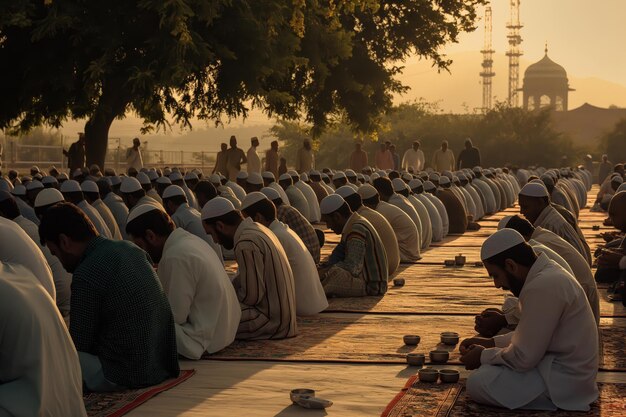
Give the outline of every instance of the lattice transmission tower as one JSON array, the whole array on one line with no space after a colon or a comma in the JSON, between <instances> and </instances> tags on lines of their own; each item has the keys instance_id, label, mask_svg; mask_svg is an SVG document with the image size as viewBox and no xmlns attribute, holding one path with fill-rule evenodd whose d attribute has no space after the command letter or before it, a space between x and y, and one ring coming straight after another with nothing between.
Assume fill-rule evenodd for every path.
<instances>
[{"instance_id":1,"label":"lattice transmission tower","mask_svg":"<svg viewBox=\"0 0 626 417\"><path fill-rule=\"evenodd\" d=\"M484 21L484 48L480 51L483 55L482 68L480 75L482 79L483 92L482 103L482 111L485 113L491 109L492 105L492 79L495 75L493 68L493 55L495 52L492 47L492 10L490 6L487 6L485 10Z\"/></svg>"},{"instance_id":2,"label":"lattice transmission tower","mask_svg":"<svg viewBox=\"0 0 626 417\"><path fill-rule=\"evenodd\" d=\"M508 38L509 48L506 54L509 58L509 79L508 102L511 107L518 107L519 72L519 59L523 54L523 53L520 47L522 40L520 33L522 26L520 22L520 0L510 0L510 20L507 24L508 33L507 38Z\"/></svg>"}]
</instances>

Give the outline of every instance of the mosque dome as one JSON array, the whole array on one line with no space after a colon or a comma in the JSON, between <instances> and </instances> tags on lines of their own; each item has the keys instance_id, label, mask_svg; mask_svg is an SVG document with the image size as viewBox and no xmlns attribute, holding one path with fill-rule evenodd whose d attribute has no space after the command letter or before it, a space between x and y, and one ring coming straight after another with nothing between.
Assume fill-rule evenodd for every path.
<instances>
[{"instance_id":1,"label":"mosque dome","mask_svg":"<svg viewBox=\"0 0 626 417\"><path fill-rule=\"evenodd\" d=\"M562 66L556 63L549 58L546 50L545 56L539 61L529 66L526 70L524 76L525 79L562 79L567 80L567 72Z\"/></svg>"}]
</instances>

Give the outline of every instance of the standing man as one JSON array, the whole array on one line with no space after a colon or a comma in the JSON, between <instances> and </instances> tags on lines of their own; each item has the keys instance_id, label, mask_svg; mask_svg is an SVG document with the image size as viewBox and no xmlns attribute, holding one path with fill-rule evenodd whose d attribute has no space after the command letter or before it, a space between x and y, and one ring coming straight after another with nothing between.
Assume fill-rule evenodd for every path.
<instances>
[{"instance_id":1,"label":"standing man","mask_svg":"<svg viewBox=\"0 0 626 417\"><path fill-rule=\"evenodd\" d=\"M259 145L259 141L257 137L251 137L251 146L247 152L247 170L248 174L255 173L261 174L261 161L259 156L256 150Z\"/></svg>"},{"instance_id":2,"label":"standing man","mask_svg":"<svg viewBox=\"0 0 626 417\"><path fill-rule=\"evenodd\" d=\"M455 158L453 153L448 147L448 140L443 140L441 146L441 148L434 153L432 161L432 166L434 170L439 172L448 171L455 171Z\"/></svg>"},{"instance_id":3,"label":"standing man","mask_svg":"<svg viewBox=\"0 0 626 417\"><path fill-rule=\"evenodd\" d=\"M408 171L412 167L414 172L423 171L425 163L425 159L423 151L419 149L421 145L419 141L413 141L412 148L407 150L404 155L402 161L402 170Z\"/></svg>"},{"instance_id":4,"label":"standing man","mask_svg":"<svg viewBox=\"0 0 626 417\"><path fill-rule=\"evenodd\" d=\"M237 140L234 135L230 137L230 147L227 151L227 158L226 162L227 168L227 173L222 174L226 176L231 180L236 180L238 174L241 169L241 165L246 163L247 161L246 157L243 150L237 147Z\"/></svg>"},{"instance_id":5,"label":"standing man","mask_svg":"<svg viewBox=\"0 0 626 417\"><path fill-rule=\"evenodd\" d=\"M304 172L308 172L315 168L315 159L313 151L309 140L305 139L303 143L303 147L298 151L296 165L296 170L300 173Z\"/></svg>"},{"instance_id":6,"label":"standing man","mask_svg":"<svg viewBox=\"0 0 626 417\"><path fill-rule=\"evenodd\" d=\"M368 156L366 152L362 150L362 146L361 142L355 142L355 149L351 155L349 164L350 168L357 172L361 172L363 168L368 165Z\"/></svg>"},{"instance_id":7,"label":"standing man","mask_svg":"<svg viewBox=\"0 0 626 417\"><path fill-rule=\"evenodd\" d=\"M278 148L279 146L278 141L275 140L271 142L271 147L266 153L265 171L273 173L274 177L277 178L279 177L278 171L279 159Z\"/></svg>"},{"instance_id":8,"label":"standing man","mask_svg":"<svg viewBox=\"0 0 626 417\"><path fill-rule=\"evenodd\" d=\"M473 167L481 165L481 157L479 149L473 146L472 140L468 137L465 141L465 148L460 153L458 159L458 169L465 169L463 168L473 169Z\"/></svg>"},{"instance_id":9,"label":"standing man","mask_svg":"<svg viewBox=\"0 0 626 417\"><path fill-rule=\"evenodd\" d=\"M126 157L127 167L127 171L133 168L139 172L143 167L143 160L142 155L140 149L140 142L139 138L133 138L133 146L127 149Z\"/></svg>"},{"instance_id":10,"label":"standing man","mask_svg":"<svg viewBox=\"0 0 626 417\"><path fill-rule=\"evenodd\" d=\"M605 154L603 155L602 156L602 161L599 165L598 178L598 184L601 185L603 184L605 180L613 170L613 163L608 160L608 156Z\"/></svg>"},{"instance_id":11,"label":"standing man","mask_svg":"<svg viewBox=\"0 0 626 417\"><path fill-rule=\"evenodd\" d=\"M389 146L389 150L391 154L393 163L393 169L397 171L398 170L400 169L400 159L399 155L396 151L396 146L392 144L392 145Z\"/></svg>"},{"instance_id":12,"label":"standing man","mask_svg":"<svg viewBox=\"0 0 626 417\"><path fill-rule=\"evenodd\" d=\"M221 143L221 151L217 153L215 165L211 173L213 174L218 173L225 175L227 174L227 163L228 155L227 157L228 149L228 145L225 143Z\"/></svg>"},{"instance_id":13,"label":"standing man","mask_svg":"<svg viewBox=\"0 0 626 417\"><path fill-rule=\"evenodd\" d=\"M68 151L63 150L63 154L68 158L68 166L70 173L85 166L85 136L82 132L77 135L79 135L78 141L74 142L70 147Z\"/></svg>"},{"instance_id":14,"label":"standing man","mask_svg":"<svg viewBox=\"0 0 626 417\"><path fill-rule=\"evenodd\" d=\"M382 170L393 169L393 158L390 151L385 143L381 143L379 147L375 154L375 163L377 168Z\"/></svg>"}]
</instances>

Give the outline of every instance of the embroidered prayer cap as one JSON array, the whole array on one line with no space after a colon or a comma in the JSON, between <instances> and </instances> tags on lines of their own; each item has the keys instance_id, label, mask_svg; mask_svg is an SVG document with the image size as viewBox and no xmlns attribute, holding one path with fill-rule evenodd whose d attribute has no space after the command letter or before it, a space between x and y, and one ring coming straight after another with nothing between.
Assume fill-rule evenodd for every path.
<instances>
[{"instance_id":1,"label":"embroidered prayer cap","mask_svg":"<svg viewBox=\"0 0 626 417\"><path fill-rule=\"evenodd\" d=\"M141 172L137 174L136 178L142 186L143 185L147 185L151 184L151 182L147 174L143 172Z\"/></svg>"},{"instance_id":2,"label":"embroidered prayer cap","mask_svg":"<svg viewBox=\"0 0 626 417\"><path fill-rule=\"evenodd\" d=\"M410 173L406 172L404 172L401 177L404 181L410 181L414 178L413 177Z\"/></svg>"},{"instance_id":3,"label":"embroidered prayer cap","mask_svg":"<svg viewBox=\"0 0 626 417\"><path fill-rule=\"evenodd\" d=\"M175 185L171 185L166 188L163 192L162 198L165 199L177 196L186 196L185 192L184 191L180 186Z\"/></svg>"},{"instance_id":4,"label":"embroidered prayer cap","mask_svg":"<svg viewBox=\"0 0 626 417\"><path fill-rule=\"evenodd\" d=\"M435 189L436 187L433 182L429 181L425 181L423 185L425 191L429 191Z\"/></svg>"},{"instance_id":5,"label":"embroidered prayer cap","mask_svg":"<svg viewBox=\"0 0 626 417\"><path fill-rule=\"evenodd\" d=\"M264 200L268 200L267 196L264 193L260 192L251 192L246 195L241 203L241 210L245 210L247 208L260 201Z\"/></svg>"},{"instance_id":6,"label":"embroidered prayer cap","mask_svg":"<svg viewBox=\"0 0 626 417\"><path fill-rule=\"evenodd\" d=\"M423 182L419 179L413 179L408 184L410 189L413 190L421 186L423 186Z\"/></svg>"},{"instance_id":7,"label":"embroidered prayer cap","mask_svg":"<svg viewBox=\"0 0 626 417\"><path fill-rule=\"evenodd\" d=\"M81 185L81 190L84 192L95 193L99 193L99 189L97 185L94 181L89 180L85 180Z\"/></svg>"},{"instance_id":8,"label":"embroidered prayer cap","mask_svg":"<svg viewBox=\"0 0 626 417\"><path fill-rule=\"evenodd\" d=\"M173 171L170 175L169 177L172 182L177 181L183 180L183 178L182 174L178 171Z\"/></svg>"},{"instance_id":9,"label":"embroidered prayer cap","mask_svg":"<svg viewBox=\"0 0 626 417\"><path fill-rule=\"evenodd\" d=\"M144 214L154 210L158 210L164 213L163 207L158 204L152 203L145 203L134 207L130 212L127 219L127 224L130 224L134 220Z\"/></svg>"},{"instance_id":10,"label":"embroidered prayer cap","mask_svg":"<svg viewBox=\"0 0 626 417\"><path fill-rule=\"evenodd\" d=\"M446 176L441 176L439 179L439 185L446 185L450 184L450 179Z\"/></svg>"},{"instance_id":11,"label":"embroidered prayer cap","mask_svg":"<svg viewBox=\"0 0 626 417\"><path fill-rule=\"evenodd\" d=\"M523 196L540 198L543 197L550 197L547 189L543 183L528 182L520 191L519 195Z\"/></svg>"},{"instance_id":12,"label":"embroidered prayer cap","mask_svg":"<svg viewBox=\"0 0 626 417\"><path fill-rule=\"evenodd\" d=\"M264 171L262 174L262 178L264 179L268 179L275 180L275 176L272 172L268 171Z\"/></svg>"},{"instance_id":13,"label":"embroidered prayer cap","mask_svg":"<svg viewBox=\"0 0 626 417\"><path fill-rule=\"evenodd\" d=\"M215 197L207 202L202 209L201 216L201 220L209 220L218 218L222 216L231 212L235 211L235 207L233 205L228 199L221 197Z\"/></svg>"},{"instance_id":14,"label":"embroidered prayer cap","mask_svg":"<svg viewBox=\"0 0 626 417\"><path fill-rule=\"evenodd\" d=\"M120 190L122 193L133 193L143 189L142 188L141 185L137 179L132 177L125 177L122 181L121 183Z\"/></svg>"},{"instance_id":15,"label":"embroidered prayer cap","mask_svg":"<svg viewBox=\"0 0 626 417\"><path fill-rule=\"evenodd\" d=\"M278 199L281 198L280 194L273 188L269 187L265 187L260 190L260 192L264 194L268 199L273 201Z\"/></svg>"},{"instance_id":16,"label":"embroidered prayer cap","mask_svg":"<svg viewBox=\"0 0 626 417\"><path fill-rule=\"evenodd\" d=\"M263 185L263 180L262 176L258 173L254 172L249 174L247 179L247 183L254 185Z\"/></svg>"},{"instance_id":17,"label":"embroidered prayer cap","mask_svg":"<svg viewBox=\"0 0 626 417\"><path fill-rule=\"evenodd\" d=\"M41 181L35 180L31 180L26 186L26 190L30 191L32 190L45 188Z\"/></svg>"},{"instance_id":18,"label":"embroidered prayer cap","mask_svg":"<svg viewBox=\"0 0 626 417\"><path fill-rule=\"evenodd\" d=\"M81 186L80 185L77 181L73 180L69 180L64 182L61 185L60 190L62 193L71 192L82 192Z\"/></svg>"},{"instance_id":19,"label":"embroidered prayer cap","mask_svg":"<svg viewBox=\"0 0 626 417\"><path fill-rule=\"evenodd\" d=\"M40 207L51 205L60 202L64 201L64 198L60 191L54 188L50 188L42 190L35 199L34 206L35 208Z\"/></svg>"},{"instance_id":20,"label":"embroidered prayer cap","mask_svg":"<svg viewBox=\"0 0 626 417\"><path fill-rule=\"evenodd\" d=\"M402 191L406 190L407 186L405 182L401 179L399 178L394 178L392 181L393 190L396 192Z\"/></svg>"},{"instance_id":21,"label":"embroidered prayer cap","mask_svg":"<svg viewBox=\"0 0 626 417\"><path fill-rule=\"evenodd\" d=\"M359 194L363 200L367 200L374 197L374 196L378 195L378 192L374 186L368 184L364 184L358 188L358 192Z\"/></svg>"},{"instance_id":22,"label":"embroidered prayer cap","mask_svg":"<svg viewBox=\"0 0 626 417\"><path fill-rule=\"evenodd\" d=\"M358 193L354 190L354 188L347 185L345 185L340 187L334 192L339 195L344 199L351 195Z\"/></svg>"},{"instance_id":23,"label":"embroidered prayer cap","mask_svg":"<svg viewBox=\"0 0 626 417\"><path fill-rule=\"evenodd\" d=\"M167 177L165 176L161 176L163 177L158 177L156 181L158 185L159 184L172 184L171 180Z\"/></svg>"},{"instance_id":24,"label":"embroidered prayer cap","mask_svg":"<svg viewBox=\"0 0 626 417\"><path fill-rule=\"evenodd\" d=\"M292 181L292 177L287 173L283 173L285 174L280 175L279 180L280 181Z\"/></svg>"},{"instance_id":25,"label":"embroidered prayer cap","mask_svg":"<svg viewBox=\"0 0 626 417\"><path fill-rule=\"evenodd\" d=\"M521 234L515 230L506 228L499 230L493 234L483 242L481 249L481 260L484 261L497 255L513 247L525 242L525 240Z\"/></svg>"},{"instance_id":26,"label":"embroidered prayer cap","mask_svg":"<svg viewBox=\"0 0 626 417\"><path fill-rule=\"evenodd\" d=\"M345 204L345 200L340 195L336 194L332 194L323 198L320 204L320 210L322 215L328 215L333 213Z\"/></svg>"}]
</instances>

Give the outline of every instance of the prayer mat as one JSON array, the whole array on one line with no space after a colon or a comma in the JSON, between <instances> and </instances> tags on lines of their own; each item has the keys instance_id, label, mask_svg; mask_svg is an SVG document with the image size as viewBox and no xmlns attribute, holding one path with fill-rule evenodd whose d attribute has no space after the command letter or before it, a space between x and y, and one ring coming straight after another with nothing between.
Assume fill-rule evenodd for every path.
<instances>
[{"instance_id":1,"label":"prayer mat","mask_svg":"<svg viewBox=\"0 0 626 417\"><path fill-rule=\"evenodd\" d=\"M191 377L195 372L195 370L181 370L178 378L169 379L158 385L145 388L108 393L90 393L83 396L84 402L88 417L121 417L157 395L178 385Z\"/></svg>"},{"instance_id":2,"label":"prayer mat","mask_svg":"<svg viewBox=\"0 0 626 417\"><path fill-rule=\"evenodd\" d=\"M467 395L464 380L451 384L436 384L419 382L416 376L411 376L402 390L389 404L380 417L486 417L505 416L544 417L571 417L575 416L608 417L621 417L626 415L626 384L608 383L598 383L599 393L599 399L591 405L591 410L585 413L581 412L557 411L511 410L481 405L472 401Z\"/></svg>"},{"instance_id":3,"label":"prayer mat","mask_svg":"<svg viewBox=\"0 0 626 417\"><path fill-rule=\"evenodd\" d=\"M450 352L450 364L460 365L458 346L447 346L440 343L440 333L446 331L458 332L461 340L475 335L473 316L437 315L415 315L321 314L316 316L298 318L298 335L292 338L277 340L237 341L222 351L203 357L203 359L228 360L255 360L301 362L321 362L399 364L406 363L406 354L412 352L428 354L431 350L442 349ZM603 336L603 358L600 370L626 371L626 319L602 318L601 325ZM403 342L403 335L419 335L421 340L418 346L406 346Z\"/></svg>"}]
</instances>

